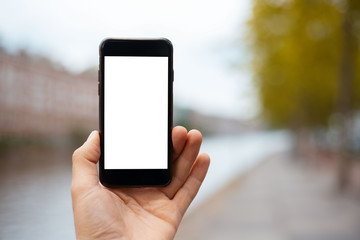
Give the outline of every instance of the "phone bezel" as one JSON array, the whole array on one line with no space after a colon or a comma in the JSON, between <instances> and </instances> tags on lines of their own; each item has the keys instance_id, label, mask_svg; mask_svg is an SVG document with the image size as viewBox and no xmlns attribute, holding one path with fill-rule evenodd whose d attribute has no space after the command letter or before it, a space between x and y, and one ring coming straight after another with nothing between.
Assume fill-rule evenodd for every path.
<instances>
[{"instance_id":1,"label":"phone bezel","mask_svg":"<svg viewBox=\"0 0 360 240\"><path fill-rule=\"evenodd\" d=\"M165 186L169 184L171 180L171 168L172 146L172 134L171 136L173 117L173 48L172 44L169 40L164 38L165 39L106 39L100 44L99 51L99 118L100 138L101 154L99 162L99 177L100 181L103 185L108 187L145 186ZM167 143L168 155L168 169L104 169L104 162L105 154L104 151L104 135L107 133L104 125L104 86L106 80L104 81L104 56L168 56L168 139Z\"/></svg>"}]
</instances>

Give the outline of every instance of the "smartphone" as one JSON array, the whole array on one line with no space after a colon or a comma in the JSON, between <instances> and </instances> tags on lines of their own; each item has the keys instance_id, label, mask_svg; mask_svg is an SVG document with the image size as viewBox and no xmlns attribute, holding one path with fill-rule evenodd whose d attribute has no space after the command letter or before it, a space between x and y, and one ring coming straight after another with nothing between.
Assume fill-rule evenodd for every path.
<instances>
[{"instance_id":1,"label":"smartphone","mask_svg":"<svg viewBox=\"0 0 360 240\"><path fill-rule=\"evenodd\" d=\"M100 182L105 186L110 187L133 186L164 186L170 183L171 177L172 139L171 135L173 111L173 50L172 43L167 39L106 39L99 46L99 118L101 146L101 155L99 163L99 172Z\"/></svg>"}]
</instances>

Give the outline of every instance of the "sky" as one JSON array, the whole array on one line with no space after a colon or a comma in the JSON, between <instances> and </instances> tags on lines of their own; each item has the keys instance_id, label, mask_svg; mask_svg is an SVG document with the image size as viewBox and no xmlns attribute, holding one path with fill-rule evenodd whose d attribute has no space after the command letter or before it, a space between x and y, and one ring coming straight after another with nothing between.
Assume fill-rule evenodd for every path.
<instances>
[{"instance_id":1,"label":"sky","mask_svg":"<svg viewBox=\"0 0 360 240\"><path fill-rule=\"evenodd\" d=\"M180 106L192 108L206 114L245 119L251 118L257 114L258 106L254 89L251 79L251 73L247 62L249 54L246 49L245 37L247 29L245 24L251 13L251 0L224 0L220 1L194 0L171 1L167 0L134 0L130 1L114 0L94 1L76 0L10 0L6 1L0 0L0 43L11 52L15 52L20 48L25 49L31 53L43 55L65 66L69 71L80 72L98 64L98 46L102 40L109 37L118 38L151 38L166 37L172 41L174 48L174 68L175 72L174 93L174 103ZM233 68L234 63L243 66L239 68Z\"/></svg>"}]
</instances>

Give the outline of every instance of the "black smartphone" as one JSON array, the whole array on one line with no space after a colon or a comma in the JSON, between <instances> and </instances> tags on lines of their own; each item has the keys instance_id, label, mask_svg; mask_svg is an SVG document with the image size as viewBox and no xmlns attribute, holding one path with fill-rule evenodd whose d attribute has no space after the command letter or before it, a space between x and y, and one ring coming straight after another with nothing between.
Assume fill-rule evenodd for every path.
<instances>
[{"instance_id":1,"label":"black smartphone","mask_svg":"<svg viewBox=\"0 0 360 240\"><path fill-rule=\"evenodd\" d=\"M173 84L173 50L172 43L166 39L106 39L100 44L99 51L100 58L99 71L99 115L101 147L101 157L99 163L99 170L100 182L106 187L135 186L164 186L170 183L171 179L172 138L171 133L172 128Z\"/></svg>"}]
</instances>

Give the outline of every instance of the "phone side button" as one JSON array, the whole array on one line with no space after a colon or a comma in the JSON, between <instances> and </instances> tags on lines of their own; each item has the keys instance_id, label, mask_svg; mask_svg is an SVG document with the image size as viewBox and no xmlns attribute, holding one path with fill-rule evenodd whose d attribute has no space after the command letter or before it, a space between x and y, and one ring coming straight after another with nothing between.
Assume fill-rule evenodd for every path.
<instances>
[{"instance_id":1,"label":"phone side button","mask_svg":"<svg viewBox=\"0 0 360 240\"><path fill-rule=\"evenodd\" d=\"M174 68L172 71L172 80L174 83Z\"/></svg>"},{"instance_id":2,"label":"phone side button","mask_svg":"<svg viewBox=\"0 0 360 240\"><path fill-rule=\"evenodd\" d=\"M100 83L98 83L98 96L100 96Z\"/></svg>"}]
</instances>

